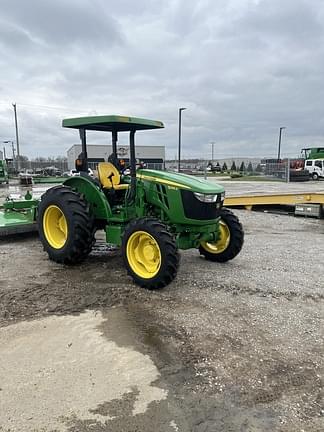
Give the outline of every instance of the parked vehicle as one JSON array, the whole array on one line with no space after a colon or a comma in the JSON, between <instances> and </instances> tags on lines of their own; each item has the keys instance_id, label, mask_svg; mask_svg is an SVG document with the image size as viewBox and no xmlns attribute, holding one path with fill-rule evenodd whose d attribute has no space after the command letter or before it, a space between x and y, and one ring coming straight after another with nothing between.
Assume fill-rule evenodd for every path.
<instances>
[{"instance_id":1,"label":"parked vehicle","mask_svg":"<svg viewBox=\"0 0 324 432\"><path fill-rule=\"evenodd\" d=\"M80 172L75 169L72 169L71 171L70 169L69 176L79 176L80 174ZM88 168L88 175L92 177L94 177L94 174L92 169L90 168Z\"/></svg>"},{"instance_id":2,"label":"parked vehicle","mask_svg":"<svg viewBox=\"0 0 324 432\"><path fill-rule=\"evenodd\" d=\"M18 173L19 183L25 186L34 184L33 183L33 177L31 173L27 171L30 171L31 170L25 170Z\"/></svg>"},{"instance_id":3,"label":"parked vehicle","mask_svg":"<svg viewBox=\"0 0 324 432\"><path fill-rule=\"evenodd\" d=\"M301 150L302 156L305 159L324 159L324 147L313 147L311 148L305 148Z\"/></svg>"},{"instance_id":4,"label":"parked vehicle","mask_svg":"<svg viewBox=\"0 0 324 432\"><path fill-rule=\"evenodd\" d=\"M50 167L45 167L43 170L43 175L46 176L60 176L62 175L62 171L58 169L54 166L48 166Z\"/></svg>"},{"instance_id":5,"label":"parked vehicle","mask_svg":"<svg viewBox=\"0 0 324 432\"><path fill-rule=\"evenodd\" d=\"M213 163L214 162L209 162L209 164L207 166L206 171L211 172L220 172L222 171L220 165L218 161L215 166Z\"/></svg>"},{"instance_id":6,"label":"parked vehicle","mask_svg":"<svg viewBox=\"0 0 324 432\"><path fill-rule=\"evenodd\" d=\"M319 180L319 178L324 178L324 159L309 159L305 161L305 169L309 172L311 177L315 180Z\"/></svg>"},{"instance_id":7,"label":"parked vehicle","mask_svg":"<svg viewBox=\"0 0 324 432\"><path fill-rule=\"evenodd\" d=\"M47 190L41 198L38 208L38 225L40 237L45 250L53 261L64 264L75 264L81 262L90 252L95 241L95 232L100 229L104 230L107 243L120 246L125 266L129 274L138 285L151 289L161 288L169 284L176 276L179 264L179 256L178 249L195 249L209 261L223 263L236 257L243 245L244 235L242 226L235 214L223 207L225 192L222 186L183 174L147 169L136 169L135 132L144 130L164 128L163 122L126 116L96 116L80 118L63 119L63 127L78 129L81 140L82 151L75 163L79 174L66 179L63 184ZM112 133L112 153L106 162L98 163L98 178L94 179L88 175L88 167L86 133L87 129ZM123 175L123 167L118 158L117 149L118 133L129 132L130 154L130 175Z\"/></svg>"}]
</instances>

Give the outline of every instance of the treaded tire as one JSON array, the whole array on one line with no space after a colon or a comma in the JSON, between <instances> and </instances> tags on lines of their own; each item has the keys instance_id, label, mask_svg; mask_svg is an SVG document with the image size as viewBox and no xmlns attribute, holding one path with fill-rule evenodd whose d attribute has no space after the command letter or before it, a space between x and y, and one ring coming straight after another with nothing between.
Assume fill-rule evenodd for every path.
<instances>
[{"instance_id":1,"label":"treaded tire","mask_svg":"<svg viewBox=\"0 0 324 432\"><path fill-rule=\"evenodd\" d=\"M180 258L175 240L164 224L157 219L148 217L135 220L129 223L125 229L122 241L122 256L128 273L137 285L152 290L163 288L170 283L176 276ZM133 270L128 259L127 252L127 245L130 237L138 231L144 231L154 238L159 247L161 256L160 267L157 274L151 278L143 278Z\"/></svg>"},{"instance_id":2,"label":"treaded tire","mask_svg":"<svg viewBox=\"0 0 324 432\"><path fill-rule=\"evenodd\" d=\"M200 254L204 256L208 260L216 262L226 262L234 258L238 255L242 248L244 241L244 233L243 228L236 215L233 214L230 210L226 208L222 208L220 212L221 219L227 226L230 232L230 239L229 243L227 247L223 252L219 253L212 253L208 251L201 245L199 249Z\"/></svg>"},{"instance_id":3,"label":"treaded tire","mask_svg":"<svg viewBox=\"0 0 324 432\"><path fill-rule=\"evenodd\" d=\"M70 187L64 186L58 186L48 189L41 199L38 209L38 226L40 238L43 245L44 249L48 254L50 259L58 263L71 264L76 264L84 260L91 251L95 241L95 227L94 218L90 212L89 205L82 197L79 193L73 191ZM66 219L68 233L66 241L63 247L59 249L53 248L49 243L45 236L43 224L43 217L46 210L51 205L59 207Z\"/></svg>"}]
</instances>

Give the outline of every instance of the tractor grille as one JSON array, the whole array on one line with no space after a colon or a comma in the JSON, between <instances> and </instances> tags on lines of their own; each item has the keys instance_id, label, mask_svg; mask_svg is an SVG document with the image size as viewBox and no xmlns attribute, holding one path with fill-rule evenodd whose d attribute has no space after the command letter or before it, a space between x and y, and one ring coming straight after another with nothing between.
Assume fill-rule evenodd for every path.
<instances>
[{"instance_id":1,"label":"tractor grille","mask_svg":"<svg viewBox=\"0 0 324 432\"><path fill-rule=\"evenodd\" d=\"M160 184L156 184L156 188L157 192L160 202L166 206L169 210L169 203L167 195L167 191L165 186Z\"/></svg>"},{"instance_id":2,"label":"tractor grille","mask_svg":"<svg viewBox=\"0 0 324 432\"><path fill-rule=\"evenodd\" d=\"M217 198L217 202L211 203L205 203L198 200L191 191L181 190L182 201L183 205L184 211L185 216L190 219L203 220L211 220L217 218L219 215L219 211L222 205L221 194L219 194Z\"/></svg>"}]
</instances>

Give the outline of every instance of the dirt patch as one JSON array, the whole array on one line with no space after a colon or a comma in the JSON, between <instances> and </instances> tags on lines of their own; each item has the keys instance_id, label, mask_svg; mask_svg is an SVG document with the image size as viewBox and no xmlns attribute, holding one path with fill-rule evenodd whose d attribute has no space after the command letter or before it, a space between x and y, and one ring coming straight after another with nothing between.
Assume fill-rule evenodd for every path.
<instances>
[{"instance_id":1,"label":"dirt patch","mask_svg":"<svg viewBox=\"0 0 324 432\"><path fill-rule=\"evenodd\" d=\"M122 402L125 412L117 411L117 401L96 408L116 413L114 429L100 429L100 425L91 426L80 419L71 419L70 430L116 430L124 424L130 426L133 419L134 430L143 430L151 424L151 430L208 431L235 431L318 432L324 430L324 401L323 378L324 369L323 342L324 301L321 280L324 245L322 237L323 221L297 219L280 216L238 212L245 226L246 240L244 248L238 257L226 265L207 262L195 251L182 252L182 261L177 279L168 287L158 292L150 292L135 286L126 274L119 251L108 247L99 239L93 252L83 264L72 267L62 266L49 261L34 236L0 241L0 324L6 326L17 321L52 315L62 315L79 313L89 309L101 310L106 320L101 329L105 335L105 326L109 326L109 334L113 333L115 342L121 346L132 346L153 359L161 374L158 385L168 390L168 400L160 403L171 405L176 427L168 421L158 429L154 422L160 407L151 404L147 412L134 420L129 414L137 389Z\"/></svg>"}]
</instances>

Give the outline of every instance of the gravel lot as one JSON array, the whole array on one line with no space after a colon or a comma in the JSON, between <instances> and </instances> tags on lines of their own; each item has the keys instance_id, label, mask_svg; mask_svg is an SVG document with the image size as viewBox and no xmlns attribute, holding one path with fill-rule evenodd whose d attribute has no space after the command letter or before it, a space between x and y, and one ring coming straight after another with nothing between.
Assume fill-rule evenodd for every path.
<instances>
[{"instance_id":1,"label":"gravel lot","mask_svg":"<svg viewBox=\"0 0 324 432\"><path fill-rule=\"evenodd\" d=\"M60 266L48 260L35 236L0 240L0 344L6 349L8 327L12 329L12 337L25 322L42 322L56 316L69 317L73 315L83 317L92 310L103 315L98 327L107 341L112 341L120 347L131 348L151 359L159 373L153 384L168 395L150 403L145 412L137 413L130 410L139 396L136 387L108 403L105 409L98 407L107 417L104 423L92 418L89 424L85 415L61 422L63 431L206 431L251 432L272 431L289 432L306 431L319 432L324 430L324 293L323 289L324 221L242 211L236 211L245 228L245 244L240 256L225 265L207 262L194 251L182 252L182 260L177 279L169 287L157 292L150 292L133 285L122 265L119 251L107 248L99 237L94 251L82 265L75 267ZM7 414L0 410L0 431L30 431L12 418L9 430ZM34 431L52 431L50 418L47 426L35 419ZM0 396L6 399L0 359ZM15 356L14 351L6 350L7 359ZM80 379L75 378L75 386L80 386Z\"/></svg>"}]
</instances>

